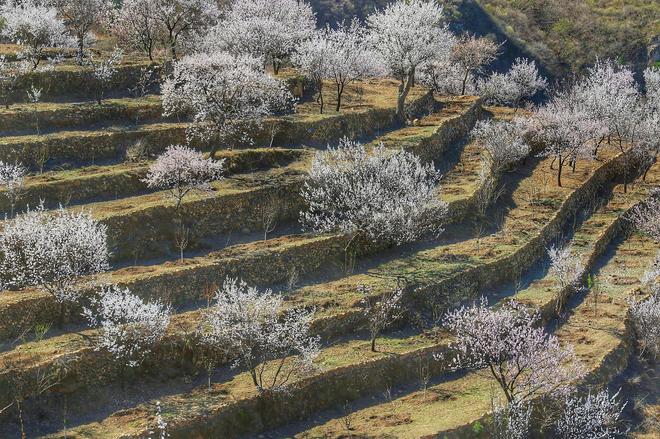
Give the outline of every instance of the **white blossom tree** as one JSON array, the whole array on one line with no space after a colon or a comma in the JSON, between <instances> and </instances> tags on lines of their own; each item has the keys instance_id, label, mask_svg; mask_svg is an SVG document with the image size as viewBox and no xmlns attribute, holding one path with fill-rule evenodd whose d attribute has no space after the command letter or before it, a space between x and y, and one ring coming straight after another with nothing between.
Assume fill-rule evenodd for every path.
<instances>
[{"instance_id":1,"label":"white blossom tree","mask_svg":"<svg viewBox=\"0 0 660 439\"><path fill-rule=\"evenodd\" d=\"M564 166L568 163L573 163L573 170L579 157L593 157L587 147L595 142L605 132L606 128L601 121L595 118L575 96L572 89L553 97L551 101L534 112L531 122L535 139L545 146L543 155L553 157L552 167L557 162L557 186L562 187L561 177Z\"/></svg>"},{"instance_id":2,"label":"white blossom tree","mask_svg":"<svg viewBox=\"0 0 660 439\"><path fill-rule=\"evenodd\" d=\"M643 71L645 90L645 98L650 109L656 113L660 113L660 68L656 67L648 67Z\"/></svg>"},{"instance_id":3,"label":"white blossom tree","mask_svg":"<svg viewBox=\"0 0 660 439\"><path fill-rule=\"evenodd\" d=\"M489 171L493 175L498 175L508 169L513 165L528 156L530 152L530 147L526 141L524 136L527 128L525 120L517 118L512 121L504 121L494 122L490 120L482 121L478 121L471 133L472 138L479 141L482 146L485 156L486 165Z\"/></svg>"},{"instance_id":4,"label":"white blossom tree","mask_svg":"<svg viewBox=\"0 0 660 439\"><path fill-rule=\"evenodd\" d=\"M389 73L400 81L397 102L397 116L403 121L405 117L404 110L405 101L414 82L417 69L422 65L438 57L446 57L454 43L454 38L443 23L444 19L443 8L433 1L425 0L399 0L387 6L384 10L376 12L367 18L367 23L375 49L380 55Z\"/></svg>"},{"instance_id":5,"label":"white blossom tree","mask_svg":"<svg viewBox=\"0 0 660 439\"><path fill-rule=\"evenodd\" d=\"M480 38L473 35L466 35L459 40L453 47L451 52L450 61L459 66L462 72L461 95L464 95L468 89L468 80L478 74L482 74L485 67L497 59L499 52L500 46L491 40L483 37Z\"/></svg>"},{"instance_id":6,"label":"white blossom tree","mask_svg":"<svg viewBox=\"0 0 660 439\"><path fill-rule=\"evenodd\" d=\"M632 209L629 215L629 218L636 229L648 235L655 241L660 243L660 192L656 195L652 194L644 203L640 204Z\"/></svg>"},{"instance_id":7,"label":"white blossom tree","mask_svg":"<svg viewBox=\"0 0 660 439\"><path fill-rule=\"evenodd\" d=\"M326 151L317 152L313 161L308 179L303 188L302 195L308 206L306 211L301 212L301 221L305 229L321 232L339 232L351 235L346 251L356 239L365 238L369 240L399 244L412 241L427 233L440 233L442 218L446 215L447 205L438 198L440 176L431 163L423 165L418 157L406 151L388 151L382 144L369 151L360 143L343 139L336 148L329 147Z\"/></svg>"},{"instance_id":8,"label":"white blossom tree","mask_svg":"<svg viewBox=\"0 0 660 439\"><path fill-rule=\"evenodd\" d=\"M320 347L319 337L310 336L310 325L315 312L298 309L283 311L283 298L269 290L261 292L241 281L228 278L216 292L215 301L207 311L200 332L202 343L207 347L221 350L235 359L234 366L243 366L249 370L253 383L260 392L284 390L294 374L303 374L312 370L314 360L318 355Z\"/></svg>"},{"instance_id":9,"label":"white blossom tree","mask_svg":"<svg viewBox=\"0 0 660 439\"><path fill-rule=\"evenodd\" d=\"M336 30L327 29L325 35L327 42L329 62L327 66L326 77L333 81L336 91L336 100L335 111L339 111L341 107L342 97L346 86L355 81L379 75L382 71L382 67L376 54L367 43L365 29L354 19L349 26L340 25Z\"/></svg>"},{"instance_id":10,"label":"white blossom tree","mask_svg":"<svg viewBox=\"0 0 660 439\"><path fill-rule=\"evenodd\" d=\"M8 0L4 5L0 6L0 16L4 22L0 28L0 36L20 45L23 49L18 56L29 62L32 70L36 69L40 62L44 57L44 49L51 47L64 47L69 45L70 41L64 22L58 16L58 12L56 8L35 0Z\"/></svg>"},{"instance_id":11,"label":"white blossom tree","mask_svg":"<svg viewBox=\"0 0 660 439\"><path fill-rule=\"evenodd\" d=\"M113 285L102 289L100 296L92 299L89 306L83 309L83 314L91 325L100 327L100 333L96 342L95 350L104 350L111 354L113 358L129 367L137 367L145 360L164 336L169 325L171 309L158 301L150 302L145 302L126 288Z\"/></svg>"},{"instance_id":12,"label":"white blossom tree","mask_svg":"<svg viewBox=\"0 0 660 439\"><path fill-rule=\"evenodd\" d=\"M627 430L622 419L622 413L627 403L618 402L619 391L611 396L606 389L595 393L589 392L585 397L574 396L568 397L565 402L560 416L555 423L556 434L563 439L614 439L626 434Z\"/></svg>"},{"instance_id":13,"label":"white blossom tree","mask_svg":"<svg viewBox=\"0 0 660 439\"><path fill-rule=\"evenodd\" d=\"M120 46L126 49L144 52L152 61L154 51L163 37L162 32L163 28L155 18L154 8L154 4L152 0L123 0L121 7L111 19L110 28L111 33L116 37Z\"/></svg>"},{"instance_id":14,"label":"white blossom tree","mask_svg":"<svg viewBox=\"0 0 660 439\"><path fill-rule=\"evenodd\" d=\"M158 25L158 30L170 52L172 60L177 60L177 51L182 39L184 39L209 27L216 23L220 13L218 9L216 0L151 0L151 7L149 10L151 17Z\"/></svg>"},{"instance_id":15,"label":"white blossom tree","mask_svg":"<svg viewBox=\"0 0 660 439\"><path fill-rule=\"evenodd\" d=\"M91 55L83 62L91 68L90 77L93 83L96 95L96 101L100 106L111 84L113 79L118 72L118 68L124 55L123 51L116 47L107 58L97 60L94 55Z\"/></svg>"},{"instance_id":16,"label":"white blossom tree","mask_svg":"<svg viewBox=\"0 0 660 439\"><path fill-rule=\"evenodd\" d=\"M79 277L98 274L109 269L109 254L106 227L95 220L86 212L65 210L61 207L53 212L46 211L41 206L35 210L29 210L7 223L0 237L0 289L17 289L33 286L43 286L59 303L76 301L80 290Z\"/></svg>"},{"instance_id":17,"label":"white blossom tree","mask_svg":"<svg viewBox=\"0 0 660 439\"><path fill-rule=\"evenodd\" d=\"M479 92L488 103L495 105L508 105L518 109L525 100L531 98L539 92L547 88L547 83L546 79L539 75L535 62L522 58L517 58L509 70L505 73L493 73L484 81L479 84Z\"/></svg>"},{"instance_id":18,"label":"white blossom tree","mask_svg":"<svg viewBox=\"0 0 660 439\"><path fill-rule=\"evenodd\" d=\"M14 164L6 163L0 161L0 187L4 187L4 195L8 200L10 207L9 218L13 217L14 215L16 203L23 195L25 191L25 177L27 173L27 169L19 163Z\"/></svg>"},{"instance_id":19,"label":"white blossom tree","mask_svg":"<svg viewBox=\"0 0 660 439\"><path fill-rule=\"evenodd\" d=\"M450 346L454 353L452 364L453 368L486 369L497 382L508 402L518 402L532 399L537 396L566 394L572 387L572 381L583 377L583 369L578 363L571 347L561 347L557 338L553 335L548 335L543 327L538 327L539 313L528 309L515 302L508 303L497 309L489 308L486 298L482 298L480 303L468 307L464 306L448 313L443 320L443 326L456 335L456 339Z\"/></svg>"},{"instance_id":20,"label":"white blossom tree","mask_svg":"<svg viewBox=\"0 0 660 439\"><path fill-rule=\"evenodd\" d=\"M476 78L470 74L465 84L466 88L463 89L464 72L459 65L447 59L438 59L421 66L418 75L420 83L430 88L435 92L441 95L477 94L476 83Z\"/></svg>"},{"instance_id":21,"label":"white blossom tree","mask_svg":"<svg viewBox=\"0 0 660 439\"><path fill-rule=\"evenodd\" d=\"M403 313L402 303L403 293L403 289L398 286L377 297L370 296L371 289L361 284L358 288L358 293L364 297L361 301L366 319L371 339L371 351L376 353L376 339L381 332L395 322Z\"/></svg>"},{"instance_id":22,"label":"white blossom tree","mask_svg":"<svg viewBox=\"0 0 660 439\"><path fill-rule=\"evenodd\" d=\"M326 37L328 30L313 33L310 38L300 43L291 56L291 63L318 89L316 101L320 107L320 113L322 114L324 110L324 87L323 80L329 77L330 66L333 61L333 49L328 38Z\"/></svg>"},{"instance_id":23,"label":"white blossom tree","mask_svg":"<svg viewBox=\"0 0 660 439\"><path fill-rule=\"evenodd\" d=\"M557 315L563 310L567 297L571 294L579 290L581 281L585 271L579 256L574 253L570 245L562 247L552 245L547 251L550 261L550 266L549 273L556 277L557 300L555 304Z\"/></svg>"},{"instance_id":24,"label":"white blossom tree","mask_svg":"<svg viewBox=\"0 0 660 439\"><path fill-rule=\"evenodd\" d=\"M193 191L212 191L210 182L220 179L224 171L224 159L217 161L210 158L204 158L202 153L184 146L174 145L168 147L166 151L156 159L149 169L144 181L150 189L167 189L167 196L174 201L178 224L177 239L177 245L180 251L180 259L183 260L183 253L188 242L188 232L184 220L181 207L184 198Z\"/></svg>"},{"instance_id":25,"label":"white blossom tree","mask_svg":"<svg viewBox=\"0 0 660 439\"><path fill-rule=\"evenodd\" d=\"M193 119L188 128L188 139L197 138L211 142L212 147L211 156L223 144L233 141L250 141L250 130L260 126L266 116L279 112L291 111L294 103L293 97L284 84L263 72L260 60L247 56L237 57L225 52L215 52L211 54L201 53L187 56L174 64L173 74L164 83L162 89L163 108L165 116L180 112L191 114Z\"/></svg>"},{"instance_id":26,"label":"white blossom tree","mask_svg":"<svg viewBox=\"0 0 660 439\"><path fill-rule=\"evenodd\" d=\"M247 55L262 59L264 63L270 63L276 76L283 62L294 50L301 43L312 36L316 27L316 20L315 15L311 7L307 2L298 0L232 0L224 14L223 18L212 32L211 46L228 51L236 56Z\"/></svg>"},{"instance_id":27,"label":"white blossom tree","mask_svg":"<svg viewBox=\"0 0 660 439\"><path fill-rule=\"evenodd\" d=\"M83 60L85 53L85 49L93 39L91 32L93 26L100 23L104 16L109 10L110 5L107 0L50 0L52 4L56 7L59 13L58 15L62 17L66 25L71 31L76 40L77 48L77 56L79 60Z\"/></svg>"}]
</instances>

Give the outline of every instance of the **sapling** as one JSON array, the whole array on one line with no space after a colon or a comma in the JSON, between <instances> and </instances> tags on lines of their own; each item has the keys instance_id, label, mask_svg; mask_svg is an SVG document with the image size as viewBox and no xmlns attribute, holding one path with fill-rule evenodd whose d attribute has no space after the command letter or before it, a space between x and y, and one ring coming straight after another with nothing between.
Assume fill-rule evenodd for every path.
<instances>
[{"instance_id":1,"label":"sapling","mask_svg":"<svg viewBox=\"0 0 660 439\"><path fill-rule=\"evenodd\" d=\"M363 313L367 320L367 325L370 333L371 341L371 351L376 353L376 342L377 338L381 332L393 323L402 315L403 311L401 303L403 295L403 289L398 286L388 291L379 297L373 297L370 295L371 289L361 284L358 288L358 293L363 296L362 302L363 308Z\"/></svg>"},{"instance_id":2,"label":"sapling","mask_svg":"<svg viewBox=\"0 0 660 439\"><path fill-rule=\"evenodd\" d=\"M93 55L90 55L86 61L86 64L91 68L90 77L93 81L96 93L96 100L99 105L101 105L106 93L110 87L114 78L118 71L118 67L124 55L122 50L116 47L107 59L96 60Z\"/></svg>"},{"instance_id":3,"label":"sapling","mask_svg":"<svg viewBox=\"0 0 660 439\"><path fill-rule=\"evenodd\" d=\"M19 163L13 164L5 163L0 161L0 184L4 189L4 195L7 199L10 207L9 218L14 216L15 209L17 202L21 199L25 192L25 177L27 173L27 169Z\"/></svg>"},{"instance_id":4,"label":"sapling","mask_svg":"<svg viewBox=\"0 0 660 439\"><path fill-rule=\"evenodd\" d=\"M304 374L311 371L320 348L319 337L310 336L310 326L315 312L299 309L283 310L283 297L268 290L262 292L244 282L228 278L216 293L215 303L207 309L200 331L200 338L206 347L224 352L234 358L233 366L242 366L248 369L253 383L260 393L285 390L294 374Z\"/></svg>"},{"instance_id":5,"label":"sapling","mask_svg":"<svg viewBox=\"0 0 660 439\"><path fill-rule=\"evenodd\" d=\"M177 244L180 251L180 259L183 260L183 254L188 242L188 229L184 223L182 205L183 199L192 192L212 192L210 183L221 178L224 171L224 160L215 160L206 157L200 152L181 145L172 145L161 155L154 162L150 167L144 181L150 189L166 189L166 196L174 201L176 213L179 224L177 235Z\"/></svg>"},{"instance_id":6,"label":"sapling","mask_svg":"<svg viewBox=\"0 0 660 439\"><path fill-rule=\"evenodd\" d=\"M561 347L556 336L546 333L544 328L538 326L539 312L531 310L515 302L510 302L497 309L489 307L486 299L482 298L480 302L471 306L463 306L446 314L443 320L443 326L456 335L456 340L449 345L453 354L450 366L454 369L483 369L489 372L498 384L508 402L520 402L533 399L538 396L553 396L566 394L572 387L572 382L582 377L584 372L570 346Z\"/></svg>"}]
</instances>

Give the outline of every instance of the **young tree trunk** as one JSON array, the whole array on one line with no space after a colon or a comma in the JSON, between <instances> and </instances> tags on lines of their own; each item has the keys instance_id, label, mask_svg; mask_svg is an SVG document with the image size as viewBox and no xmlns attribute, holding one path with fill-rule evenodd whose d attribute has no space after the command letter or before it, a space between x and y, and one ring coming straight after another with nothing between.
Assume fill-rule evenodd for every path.
<instances>
[{"instance_id":1,"label":"young tree trunk","mask_svg":"<svg viewBox=\"0 0 660 439\"><path fill-rule=\"evenodd\" d=\"M323 87L322 81L320 81L319 86L318 96L317 99L317 103L319 103L320 107L320 114L323 114L324 106Z\"/></svg>"},{"instance_id":2,"label":"young tree trunk","mask_svg":"<svg viewBox=\"0 0 660 439\"><path fill-rule=\"evenodd\" d=\"M376 343L377 333L373 332L372 331L371 338L371 350L372 352L376 352Z\"/></svg>"},{"instance_id":3,"label":"young tree trunk","mask_svg":"<svg viewBox=\"0 0 660 439\"><path fill-rule=\"evenodd\" d=\"M274 75L278 75L280 67L280 63L276 60L273 60L272 64L273 68Z\"/></svg>"},{"instance_id":4,"label":"young tree trunk","mask_svg":"<svg viewBox=\"0 0 660 439\"><path fill-rule=\"evenodd\" d=\"M558 187L562 187L561 177L563 166L564 159L561 158L563 157L559 157L558 160L558 166L557 181Z\"/></svg>"},{"instance_id":5,"label":"young tree trunk","mask_svg":"<svg viewBox=\"0 0 660 439\"><path fill-rule=\"evenodd\" d=\"M414 69L411 69L406 76L406 78L401 80L401 83L399 84L399 88L397 100L397 107L396 114L397 118L401 121L405 121L405 101L410 90L414 79Z\"/></svg>"},{"instance_id":6,"label":"young tree trunk","mask_svg":"<svg viewBox=\"0 0 660 439\"><path fill-rule=\"evenodd\" d=\"M468 80L469 70L466 69L464 77L462 83L462 88L461 95L465 95L467 80Z\"/></svg>"},{"instance_id":7,"label":"young tree trunk","mask_svg":"<svg viewBox=\"0 0 660 439\"><path fill-rule=\"evenodd\" d=\"M344 84L342 83L337 83L337 96L336 109L335 107L336 113L340 111L341 104L341 100L344 89Z\"/></svg>"},{"instance_id":8,"label":"young tree trunk","mask_svg":"<svg viewBox=\"0 0 660 439\"><path fill-rule=\"evenodd\" d=\"M169 32L169 43L170 47L171 59L172 61L176 61L177 59L176 42L176 38L173 34L171 30Z\"/></svg>"}]
</instances>

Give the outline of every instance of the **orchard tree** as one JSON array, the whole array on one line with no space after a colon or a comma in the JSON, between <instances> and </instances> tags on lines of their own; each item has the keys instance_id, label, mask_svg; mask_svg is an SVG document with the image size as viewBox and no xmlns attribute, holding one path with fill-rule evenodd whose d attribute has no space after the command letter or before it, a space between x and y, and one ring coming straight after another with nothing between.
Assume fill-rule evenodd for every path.
<instances>
[{"instance_id":1,"label":"orchard tree","mask_svg":"<svg viewBox=\"0 0 660 439\"><path fill-rule=\"evenodd\" d=\"M456 335L456 339L450 346L454 353L452 368L486 369L498 383L508 403L530 400L538 396L566 394L572 387L572 381L583 377L583 370L570 347L561 347L556 337L546 333L544 327L539 327L538 322L540 317L538 311L532 311L515 302L510 302L497 309L489 308L486 298L482 298L480 303L468 307L464 306L448 313L443 320L443 326Z\"/></svg>"},{"instance_id":2,"label":"orchard tree","mask_svg":"<svg viewBox=\"0 0 660 439\"><path fill-rule=\"evenodd\" d=\"M660 68L656 67L648 67L643 71L645 90L645 97L649 109L656 113L660 113Z\"/></svg>"},{"instance_id":3,"label":"orchard tree","mask_svg":"<svg viewBox=\"0 0 660 439\"><path fill-rule=\"evenodd\" d=\"M80 293L78 277L98 274L109 269L109 256L106 226L93 219L88 213L81 211L74 212L60 208L53 212L46 211L41 206L35 210L29 210L7 223L0 238L0 289L18 289L33 286L42 286L60 303L76 301Z\"/></svg>"},{"instance_id":4,"label":"orchard tree","mask_svg":"<svg viewBox=\"0 0 660 439\"><path fill-rule=\"evenodd\" d=\"M493 403L491 434L491 439L528 439L530 431L530 422L532 411L531 403L527 401L513 401L509 403L502 404L496 399Z\"/></svg>"},{"instance_id":5,"label":"orchard tree","mask_svg":"<svg viewBox=\"0 0 660 439\"><path fill-rule=\"evenodd\" d=\"M15 207L19 199L24 195L25 189L25 177L27 173L27 169L19 163L13 164L5 163L0 161L0 187L4 187L4 195L8 200L10 207L9 218L14 217Z\"/></svg>"},{"instance_id":6,"label":"orchard tree","mask_svg":"<svg viewBox=\"0 0 660 439\"><path fill-rule=\"evenodd\" d=\"M508 169L515 164L529 155L530 151L530 147L525 139L526 125L526 121L517 117L512 122L504 121L494 122L490 120L482 121L477 122L471 133L471 137L481 143L484 152L486 165L491 175L497 176Z\"/></svg>"},{"instance_id":7,"label":"orchard tree","mask_svg":"<svg viewBox=\"0 0 660 439\"><path fill-rule=\"evenodd\" d=\"M145 302L134 294L128 289L113 285L102 289L100 296L93 298L89 306L83 309L83 314L91 325L100 327L100 333L96 343L96 350L105 350L117 361L131 367L137 367L144 361L163 338L169 324L171 309L157 301L153 302Z\"/></svg>"},{"instance_id":8,"label":"orchard tree","mask_svg":"<svg viewBox=\"0 0 660 439\"><path fill-rule=\"evenodd\" d=\"M558 315L563 310L566 299L569 295L579 290L581 281L584 274L584 267L579 257L572 250L571 245L561 247L551 246L547 251L550 261L550 268L549 273L556 277L557 299L555 306L556 312Z\"/></svg>"},{"instance_id":9,"label":"orchard tree","mask_svg":"<svg viewBox=\"0 0 660 439\"><path fill-rule=\"evenodd\" d=\"M216 52L209 54L201 53L187 56L174 64L173 74L165 82L162 88L164 115L168 116L180 112L191 114L192 120L187 133L189 139L198 138L212 143L211 157L220 146L233 141L251 141L250 132L261 125L264 118L275 113L291 111L294 104L292 95L283 83L264 73L259 60L248 56L235 56L225 52Z\"/></svg>"},{"instance_id":10,"label":"orchard tree","mask_svg":"<svg viewBox=\"0 0 660 439\"><path fill-rule=\"evenodd\" d=\"M582 104L579 100L575 99L575 94L570 90L558 94L548 103L534 112L531 123L536 141L544 145L543 155L553 157L551 167L557 162L557 185L562 187L561 178L564 165L568 162L573 164L573 170L579 156L588 157L592 156L587 147L592 144L605 132L606 128L601 121L595 118Z\"/></svg>"},{"instance_id":11,"label":"orchard tree","mask_svg":"<svg viewBox=\"0 0 660 439\"><path fill-rule=\"evenodd\" d=\"M91 68L90 78L96 93L96 101L100 106L114 78L118 71L118 68L124 55L122 50L118 48L115 48L108 58L98 60L92 55L84 61L87 66Z\"/></svg>"},{"instance_id":12,"label":"orchard tree","mask_svg":"<svg viewBox=\"0 0 660 439\"><path fill-rule=\"evenodd\" d=\"M216 292L215 302L206 312L200 332L202 342L206 347L221 351L235 360L233 365L247 368L254 384L260 392L284 390L294 373L303 374L313 370L313 361L318 355L320 347L319 337L310 336L310 326L315 312L298 309L283 311L283 298L269 290L261 292L241 281L228 278Z\"/></svg>"},{"instance_id":13,"label":"orchard tree","mask_svg":"<svg viewBox=\"0 0 660 439\"><path fill-rule=\"evenodd\" d=\"M638 205L632 209L629 215L629 218L636 229L651 237L655 241L660 243L660 193L654 193L643 203Z\"/></svg>"},{"instance_id":14,"label":"orchard tree","mask_svg":"<svg viewBox=\"0 0 660 439\"><path fill-rule=\"evenodd\" d=\"M305 229L321 232L341 232L352 236L346 247L346 253L356 239L365 238L370 241L400 244L416 240L425 233L440 233L442 220L447 211L447 205L438 199L438 184L440 176L431 163L424 165L416 155L402 150L394 151L388 150L381 144L369 151L361 143L343 139L337 147L317 152L313 160L308 180L304 184L302 195L308 206L307 210L301 213L301 221Z\"/></svg>"},{"instance_id":15,"label":"orchard tree","mask_svg":"<svg viewBox=\"0 0 660 439\"><path fill-rule=\"evenodd\" d=\"M327 77L333 81L336 91L336 102L335 111L340 111L342 96L346 86L354 81L378 75L381 71L381 66L376 54L367 44L365 29L354 19L349 26L340 25L335 31L327 29L325 37L328 41L329 57L330 62L327 67Z\"/></svg>"},{"instance_id":16,"label":"orchard tree","mask_svg":"<svg viewBox=\"0 0 660 439\"><path fill-rule=\"evenodd\" d=\"M618 438L626 434L628 430L624 426L623 411L627 403L618 402L619 391L611 396L606 389L594 394L590 392L584 397L574 396L568 397L564 403L562 413L555 423L555 429L557 436L563 439L611 439Z\"/></svg>"},{"instance_id":17,"label":"orchard tree","mask_svg":"<svg viewBox=\"0 0 660 439\"><path fill-rule=\"evenodd\" d=\"M219 16L219 12L216 0L151 0L151 7L149 10L152 18L157 24L158 34L161 35L170 52L172 61L177 60L177 49L182 39L188 37L205 29L215 24Z\"/></svg>"},{"instance_id":18,"label":"orchard tree","mask_svg":"<svg viewBox=\"0 0 660 439\"><path fill-rule=\"evenodd\" d=\"M166 151L156 159L149 169L146 177L143 181L152 189L165 189L169 198L174 199L177 218L179 225L176 238L178 247L180 251L180 259L183 260L183 254L188 242L188 230L185 224L181 207L184 198L193 191L212 192L210 182L220 179L224 171L224 160L216 161L211 158L206 159L201 152L196 151L184 146L175 145L168 147Z\"/></svg>"},{"instance_id":19,"label":"orchard tree","mask_svg":"<svg viewBox=\"0 0 660 439\"><path fill-rule=\"evenodd\" d=\"M539 92L547 88L547 83L546 79L539 75L535 62L522 58L517 58L514 62L509 71L505 73L494 73L479 85L479 92L488 103L495 105L508 105L518 109L524 101L531 98Z\"/></svg>"},{"instance_id":20,"label":"orchard tree","mask_svg":"<svg viewBox=\"0 0 660 439\"><path fill-rule=\"evenodd\" d=\"M323 114L324 109L323 80L329 77L330 66L333 61L333 49L327 36L328 30L316 32L309 38L296 47L295 51L291 56L291 62L318 90L316 101L320 107L320 113Z\"/></svg>"},{"instance_id":21,"label":"orchard tree","mask_svg":"<svg viewBox=\"0 0 660 439\"><path fill-rule=\"evenodd\" d=\"M371 289L363 284L358 287L358 293L363 296L362 303L364 316L366 317L371 339L371 351L376 353L376 339L381 332L395 322L403 313L402 303L403 294L403 290L398 284L396 288L390 290L378 297L370 295Z\"/></svg>"},{"instance_id":22,"label":"orchard tree","mask_svg":"<svg viewBox=\"0 0 660 439\"><path fill-rule=\"evenodd\" d=\"M450 95L473 94L477 93L476 85L474 76L469 75L468 79L465 84L467 88L463 89L463 77L464 73L461 66L446 59L438 59L423 65L420 69L418 76L419 82L441 95Z\"/></svg>"},{"instance_id":23,"label":"orchard tree","mask_svg":"<svg viewBox=\"0 0 660 439\"><path fill-rule=\"evenodd\" d=\"M153 53L159 42L163 39L162 28L159 23L155 18L154 2L151 0L123 0L121 7L112 18L110 25L110 31L117 39L121 47L146 53L150 60L153 60Z\"/></svg>"},{"instance_id":24,"label":"orchard tree","mask_svg":"<svg viewBox=\"0 0 660 439\"><path fill-rule=\"evenodd\" d=\"M213 43L218 44L220 49L228 51L236 56L247 55L262 59L264 63L270 63L276 76L284 60L293 53L297 46L312 36L316 28L316 18L313 10L307 2L298 0L233 0L229 5L222 20L213 31Z\"/></svg>"},{"instance_id":25,"label":"orchard tree","mask_svg":"<svg viewBox=\"0 0 660 439\"><path fill-rule=\"evenodd\" d=\"M35 0L8 0L6 4L0 6L0 16L2 20L0 31L1 36L21 46L23 50L19 53L19 57L29 62L30 66L30 71L36 69L43 57L45 49L51 47L63 47L68 46L70 42L64 22L58 16L58 12L56 8Z\"/></svg>"},{"instance_id":26,"label":"orchard tree","mask_svg":"<svg viewBox=\"0 0 660 439\"><path fill-rule=\"evenodd\" d=\"M90 35L92 27L100 22L108 11L110 6L107 0L51 0L52 4L57 8L59 15L63 18L66 25L71 31L76 40L77 48L77 58L82 61L85 55L85 48L90 44Z\"/></svg>"},{"instance_id":27,"label":"orchard tree","mask_svg":"<svg viewBox=\"0 0 660 439\"><path fill-rule=\"evenodd\" d=\"M497 59L499 52L500 46L488 38L481 38L470 35L466 35L459 40L453 47L451 53L450 60L458 66L459 66L462 72L462 77L461 96L466 94L468 80L478 74L482 74L485 67Z\"/></svg>"},{"instance_id":28,"label":"orchard tree","mask_svg":"<svg viewBox=\"0 0 660 439\"><path fill-rule=\"evenodd\" d=\"M384 9L369 16L367 22L375 49L380 55L389 73L400 81L397 102L397 115L401 121L405 119L404 108L406 98L414 82L417 69L424 64L438 57L446 56L454 42L454 38L449 32L444 24L443 8L434 1L426 0L398 0Z\"/></svg>"}]
</instances>

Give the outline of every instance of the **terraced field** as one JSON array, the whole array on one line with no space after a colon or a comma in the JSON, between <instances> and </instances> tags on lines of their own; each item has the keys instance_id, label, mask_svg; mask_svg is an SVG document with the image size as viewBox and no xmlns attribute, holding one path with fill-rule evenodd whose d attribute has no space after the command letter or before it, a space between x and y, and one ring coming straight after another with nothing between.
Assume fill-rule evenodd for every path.
<instances>
[{"instance_id":1,"label":"terraced field","mask_svg":"<svg viewBox=\"0 0 660 439\"><path fill-rule=\"evenodd\" d=\"M531 155L502 178L503 194L488 216L497 220L485 225L476 223L475 206L483 187L479 176L483 148L468 135L478 119L508 120L519 114L508 108L484 107L478 97L441 97L415 86L408 101L417 119L407 127L395 123L396 81L373 79L347 91L342 112L319 115L313 102L302 100L296 114L267 120L252 145L235 144L216 155L226 159L226 177L212 184L213 191L185 199L182 209L193 230L184 261L174 247L173 202L142 182L153 157L172 143L184 143L186 120L163 119L158 96L120 97L126 85L118 80L114 87L118 97L97 106L77 87L76 73L38 105L18 104L0 111L0 160L21 161L32 168L18 211L44 201L47 208L85 209L109 228L113 266L102 281L126 286L142 298L156 298L172 304L175 310L164 341L149 360L136 369L121 368L106 352L93 349L96 330L85 327L76 309L54 322L58 303L41 288L0 293L0 408L21 400L23 426L29 437L72 438L145 438L155 429L157 402L171 438L241 437L475 437L475 423L486 424L494 383L483 373L453 373L437 356L446 352L452 336L425 325L422 316L441 314L455 305L486 295L493 306L510 297L543 310L544 323L565 343L571 342L589 372L586 383L608 383L625 368L634 344L626 326L628 298L639 293L639 277L658 249L647 237L630 232L623 214L645 199L660 182L660 168L656 163L644 181L635 181L625 195L616 175L624 157L603 151L598 160L580 161L575 172L566 172L563 187L554 186L552 159ZM347 235L305 233L296 222L304 203L299 193L315 152L345 136L412 152L435 164L444 174L436 196L449 204L443 234L397 248L361 247L355 270L347 272L343 264ZM231 369L225 360L207 374L191 341L212 292L228 276L238 276L250 284L282 292L287 307L316 308L313 332L321 337L323 347L312 376L296 376L286 393L258 394L247 371ZM555 279L547 272L546 247L568 239L600 287L571 298L559 319L555 316ZM405 287L405 300L410 316L378 340L378 350L372 353L358 287L367 286L376 297L402 283ZM9 412L0 414L0 437L20 437L19 419ZM147 147L150 157L128 162L126 152L138 142ZM264 217L275 209L277 228L264 237ZM64 65L49 80L68 73ZM211 145L194 144L206 152Z\"/></svg>"}]
</instances>

